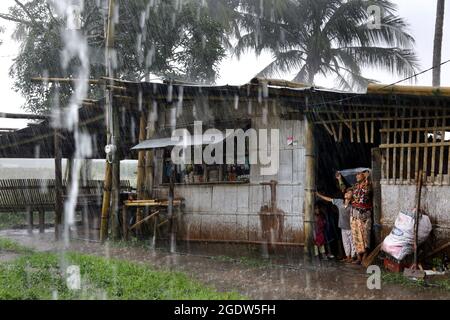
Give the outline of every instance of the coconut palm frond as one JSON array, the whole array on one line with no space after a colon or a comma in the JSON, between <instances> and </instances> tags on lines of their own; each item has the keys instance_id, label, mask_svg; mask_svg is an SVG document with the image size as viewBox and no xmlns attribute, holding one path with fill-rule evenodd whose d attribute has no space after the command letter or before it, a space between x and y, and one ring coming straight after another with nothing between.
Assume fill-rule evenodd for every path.
<instances>
[{"instance_id":1,"label":"coconut palm frond","mask_svg":"<svg viewBox=\"0 0 450 320\"><path fill-rule=\"evenodd\" d=\"M304 52L296 50L292 50L287 52L279 52L274 55L274 60L262 70L258 74L257 76L261 76L265 77L270 75L283 73L302 68L304 65L305 59L303 58Z\"/></svg>"}]
</instances>

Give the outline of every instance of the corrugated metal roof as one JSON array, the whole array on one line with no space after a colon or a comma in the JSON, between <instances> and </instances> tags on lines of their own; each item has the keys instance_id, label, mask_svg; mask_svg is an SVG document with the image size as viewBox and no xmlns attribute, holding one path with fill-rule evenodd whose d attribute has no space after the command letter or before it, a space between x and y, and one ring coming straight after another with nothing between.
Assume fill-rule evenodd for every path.
<instances>
[{"instance_id":1,"label":"corrugated metal roof","mask_svg":"<svg viewBox=\"0 0 450 320\"><path fill-rule=\"evenodd\" d=\"M191 146L211 144L217 144L224 141L228 137L224 133L221 137L210 134L205 134L201 135L186 135L182 138L178 137L179 136L152 139L144 141L130 149L133 150L145 150L161 148L177 146L185 146L183 147Z\"/></svg>"}]
</instances>

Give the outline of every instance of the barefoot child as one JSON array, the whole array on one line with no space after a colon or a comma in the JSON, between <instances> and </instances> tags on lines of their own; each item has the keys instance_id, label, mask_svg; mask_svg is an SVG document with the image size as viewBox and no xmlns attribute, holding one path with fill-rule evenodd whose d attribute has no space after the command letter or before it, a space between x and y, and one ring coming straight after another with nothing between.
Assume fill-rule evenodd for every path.
<instances>
[{"instance_id":1,"label":"barefoot child","mask_svg":"<svg viewBox=\"0 0 450 320\"><path fill-rule=\"evenodd\" d=\"M351 189L347 189L344 195L344 200L340 199L334 199L323 195L317 192L316 195L320 198L326 201L330 202L338 208L339 212L339 223L338 225L341 230L342 240L346 256L346 258L342 261L348 262L352 262L352 258L355 254L355 250L352 239L352 233L350 223L351 206L351 202L353 194Z\"/></svg>"}]
</instances>

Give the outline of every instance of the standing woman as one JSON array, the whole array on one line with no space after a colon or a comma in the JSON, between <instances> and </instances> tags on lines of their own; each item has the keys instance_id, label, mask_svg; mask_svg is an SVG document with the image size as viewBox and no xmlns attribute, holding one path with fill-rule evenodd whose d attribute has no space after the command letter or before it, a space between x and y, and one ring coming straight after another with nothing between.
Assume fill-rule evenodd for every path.
<instances>
[{"instance_id":1,"label":"standing woman","mask_svg":"<svg viewBox=\"0 0 450 320\"><path fill-rule=\"evenodd\" d=\"M370 246L370 235L372 220L372 188L369 176L369 171L365 170L357 173L356 177L357 183L352 187L353 195L352 202L351 219L350 217L353 242L357 255L357 260L355 263L360 264L366 256ZM344 183L341 175L337 173L336 178L337 176L341 189Z\"/></svg>"}]
</instances>

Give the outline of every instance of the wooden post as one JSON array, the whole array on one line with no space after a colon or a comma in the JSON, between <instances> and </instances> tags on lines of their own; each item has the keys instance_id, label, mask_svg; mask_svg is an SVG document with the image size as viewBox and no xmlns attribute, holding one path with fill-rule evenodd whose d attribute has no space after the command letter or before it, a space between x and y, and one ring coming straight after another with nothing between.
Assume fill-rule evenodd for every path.
<instances>
[{"instance_id":1,"label":"wooden post","mask_svg":"<svg viewBox=\"0 0 450 320\"><path fill-rule=\"evenodd\" d=\"M152 248L156 248L156 243L157 231L159 219L157 218L160 216L156 215L154 221L153 233L152 240Z\"/></svg>"},{"instance_id":2,"label":"wooden post","mask_svg":"<svg viewBox=\"0 0 450 320\"><path fill-rule=\"evenodd\" d=\"M141 200L145 198L145 189L144 182L146 170L145 169L145 156L146 152L141 149L138 153L138 157L137 180L137 199ZM145 111L141 111L139 130L139 141L140 143L144 141L146 134L146 125L147 123ZM136 216L136 222L143 220L142 208L137 207ZM142 238L142 230L140 224L136 229L136 234L138 238Z\"/></svg>"},{"instance_id":3,"label":"wooden post","mask_svg":"<svg viewBox=\"0 0 450 320\"><path fill-rule=\"evenodd\" d=\"M113 110L113 134L112 139L113 143L116 147L116 151L113 153L112 174L112 202L111 200L112 208L111 225L112 235L113 239L118 240L120 237L120 226L119 222L120 208L120 130L119 111L117 107L113 105L112 112Z\"/></svg>"},{"instance_id":4,"label":"wooden post","mask_svg":"<svg viewBox=\"0 0 450 320\"><path fill-rule=\"evenodd\" d=\"M104 242L108 235L108 225L111 194L112 174L112 165L107 158L105 170L104 190L101 217L100 241ZM108 14L106 36L106 76L112 78L114 77L112 56L114 45L114 14L115 0L109 0ZM108 90L106 85L104 86L105 92L105 102L106 116L107 144L111 144L112 126L112 92Z\"/></svg>"},{"instance_id":5,"label":"wooden post","mask_svg":"<svg viewBox=\"0 0 450 320\"><path fill-rule=\"evenodd\" d=\"M376 244L378 244L382 241L381 236L381 219L382 215L381 204L381 184L380 184L382 172L382 165L381 167L382 158L381 149L377 148L372 148L371 152L372 154L372 174L373 198L373 207L374 229L374 235Z\"/></svg>"},{"instance_id":6,"label":"wooden post","mask_svg":"<svg viewBox=\"0 0 450 320\"><path fill-rule=\"evenodd\" d=\"M420 170L417 182L416 197L416 209L414 223L414 268L416 268L418 262L417 258L418 248L418 227L420 215L421 197L422 181L423 177L422 170Z\"/></svg>"},{"instance_id":7,"label":"wooden post","mask_svg":"<svg viewBox=\"0 0 450 320\"><path fill-rule=\"evenodd\" d=\"M429 110L426 110L425 123L425 128L426 130L424 134L424 140L425 144L424 151L423 172L426 184L428 181L428 137L429 121L430 115Z\"/></svg>"},{"instance_id":8,"label":"wooden post","mask_svg":"<svg viewBox=\"0 0 450 320\"><path fill-rule=\"evenodd\" d=\"M394 145L392 149L393 153L392 162L393 171L392 172L393 184L396 184L397 178L397 149L396 147L397 143L397 139L398 119L399 115L398 114L398 109L395 109L394 127L393 138L393 143Z\"/></svg>"},{"instance_id":9,"label":"wooden post","mask_svg":"<svg viewBox=\"0 0 450 320\"><path fill-rule=\"evenodd\" d=\"M444 178L443 174L444 166L444 154L445 150L444 148L445 138L446 122L445 115L447 115L447 111L443 111L442 127L441 132L441 141L440 139L441 146L439 152L439 185L443 186Z\"/></svg>"},{"instance_id":10,"label":"wooden post","mask_svg":"<svg viewBox=\"0 0 450 320\"><path fill-rule=\"evenodd\" d=\"M112 169L112 165L106 160L105 176L103 196L102 209L101 216L100 239L101 242L103 242L108 238L109 213L111 194L111 189L112 175L111 173Z\"/></svg>"},{"instance_id":11,"label":"wooden post","mask_svg":"<svg viewBox=\"0 0 450 320\"><path fill-rule=\"evenodd\" d=\"M306 165L304 204L304 236L305 250L308 254L312 254L313 250L313 239L314 217L314 209L315 177L315 154L314 131L313 123L305 119L306 126L305 131L306 131L305 136L305 167Z\"/></svg>"},{"instance_id":12,"label":"wooden post","mask_svg":"<svg viewBox=\"0 0 450 320\"><path fill-rule=\"evenodd\" d=\"M42 208L40 208L39 211L39 231L40 233L44 233L45 231L45 210Z\"/></svg>"},{"instance_id":13,"label":"wooden post","mask_svg":"<svg viewBox=\"0 0 450 320\"><path fill-rule=\"evenodd\" d=\"M410 147L408 147L407 152L407 169L406 180L409 185L411 181L411 167L412 163L411 162L412 148ZM413 130L412 132L413 126L413 120L411 120L409 121L408 140L408 144L410 144L411 146L413 139ZM412 119L413 115L413 110L410 110L410 116Z\"/></svg>"},{"instance_id":14,"label":"wooden post","mask_svg":"<svg viewBox=\"0 0 450 320\"><path fill-rule=\"evenodd\" d=\"M55 165L55 240L59 240L61 238L62 226L63 202L63 196L62 173L62 158L61 145L60 130L55 128L54 139Z\"/></svg>"},{"instance_id":15,"label":"wooden post","mask_svg":"<svg viewBox=\"0 0 450 320\"><path fill-rule=\"evenodd\" d=\"M126 242L128 239L128 234L129 236L128 229L128 217L127 206L125 205L123 205L122 210L122 228L123 238Z\"/></svg>"},{"instance_id":16,"label":"wooden post","mask_svg":"<svg viewBox=\"0 0 450 320\"><path fill-rule=\"evenodd\" d=\"M154 179L154 162L153 164L154 158L154 154L153 150L147 150L145 154L145 179L144 183L145 183L144 195L148 198L152 198L152 194ZM157 113L157 102L153 100L152 105L152 111L147 113L146 133L146 139L151 139L155 131L155 123L151 120L152 113Z\"/></svg>"},{"instance_id":17,"label":"wooden post","mask_svg":"<svg viewBox=\"0 0 450 320\"><path fill-rule=\"evenodd\" d=\"M405 150L403 146L400 149L400 155L399 174L399 178L398 182L399 184L403 184L404 174L404 156ZM403 108L401 124L400 135L400 139L402 146L405 142L405 130L404 132L405 126L405 122L404 118L406 117L406 110L407 109Z\"/></svg>"},{"instance_id":18,"label":"wooden post","mask_svg":"<svg viewBox=\"0 0 450 320\"><path fill-rule=\"evenodd\" d=\"M431 182L433 183L435 182L436 174L435 170L436 166L436 146L438 130L438 112L436 111L435 110L434 115L435 115L433 129L433 133L432 144L433 142L430 168Z\"/></svg>"},{"instance_id":19,"label":"wooden post","mask_svg":"<svg viewBox=\"0 0 450 320\"><path fill-rule=\"evenodd\" d=\"M174 253L176 250L175 225L174 220L173 206L174 196L175 170L175 165L171 163L171 171L169 188L168 201L168 218L169 222L170 242L170 253Z\"/></svg>"},{"instance_id":20,"label":"wooden post","mask_svg":"<svg viewBox=\"0 0 450 320\"><path fill-rule=\"evenodd\" d=\"M28 226L28 233L31 234L32 234L33 230L33 215L34 213L32 208L28 208L27 212Z\"/></svg>"},{"instance_id":21,"label":"wooden post","mask_svg":"<svg viewBox=\"0 0 450 320\"><path fill-rule=\"evenodd\" d=\"M385 174L385 178L388 184L389 184L390 174L390 148L387 148L386 151L386 164L385 168L386 170ZM391 130L390 132L391 125L391 119L389 119L387 121L387 129L388 129L386 137L386 144L389 145L390 143ZM388 116L390 118L391 115L389 111Z\"/></svg>"},{"instance_id":22,"label":"wooden post","mask_svg":"<svg viewBox=\"0 0 450 320\"><path fill-rule=\"evenodd\" d=\"M420 149L419 144L421 141L421 134L420 130L417 130L416 133L416 140L415 157L414 176L414 180L417 181L419 173L420 155ZM421 128L422 121L420 120L422 119L417 119L416 129L417 128ZM419 117L423 114L422 113L421 109L418 109L418 115Z\"/></svg>"}]
</instances>

